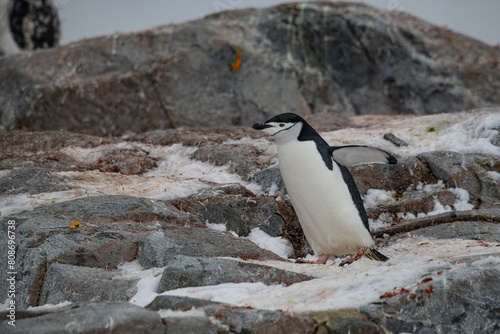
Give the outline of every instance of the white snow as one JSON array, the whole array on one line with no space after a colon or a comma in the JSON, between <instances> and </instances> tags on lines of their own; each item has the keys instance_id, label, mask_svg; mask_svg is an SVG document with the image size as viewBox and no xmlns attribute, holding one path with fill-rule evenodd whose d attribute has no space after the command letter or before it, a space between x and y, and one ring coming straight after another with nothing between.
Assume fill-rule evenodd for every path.
<instances>
[{"instance_id":1,"label":"white snow","mask_svg":"<svg viewBox=\"0 0 500 334\"><path fill-rule=\"evenodd\" d=\"M436 197L435 199L434 197L434 207L432 211L425 214L429 216L435 215L446 212L448 212L452 211L452 208L450 206L446 205L443 206Z\"/></svg>"},{"instance_id":2,"label":"white snow","mask_svg":"<svg viewBox=\"0 0 500 334\"><path fill-rule=\"evenodd\" d=\"M58 308L73 304L72 302L68 301L63 301L63 302L56 304L45 304L40 306L32 307L34 306L29 306L28 305L27 310L38 310L36 311L43 310L48 310L56 308Z\"/></svg>"},{"instance_id":3,"label":"white snow","mask_svg":"<svg viewBox=\"0 0 500 334\"><path fill-rule=\"evenodd\" d=\"M364 202L365 208L372 208L377 206L381 204L387 204L394 203L396 202L394 198L394 193L390 191L379 189L368 189L367 194L363 196L363 200Z\"/></svg>"},{"instance_id":4,"label":"white snow","mask_svg":"<svg viewBox=\"0 0 500 334\"><path fill-rule=\"evenodd\" d=\"M225 232L223 231L227 231L227 227L226 224L222 223L210 223L207 221L206 220L205 224L207 227L213 230Z\"/></svg>"},{"instance_id":5,"label":"white snow","mask_svg":"<svg viewBox=\"0 0 500 334\"><path fill-rule=\"evenodd\" d=\"M281 237L273 237L269 235L263 231L259 228L253 228L248 236L242 239L247 239L253 242L262 248L270 251L276 254L285 259L289 258L293 253L293 248L291 244L288 240Z\"/></svg>"},{"instance_id":6,"label":"white snow","mask_svg":"<svg viewBox=\"0 0 500 334\"><path fill-rule=\"evenodd\" d=\"M66 201L82 197L87 195L84 189L72 189L74 190L55 192L50 192L32 195L28 194L22 194L6 196L0 196L0 217L4 217L18 213L27 210L32 210L36 207L43 205Z\"/></svg>"},{"instance_id":7,"label":"white snow","mask_svg":"<svg viewBox=\"0 0 500 334\"><path fill-rule=\"evenodd\" d=\"M156 276L146 277L141 279L137 284L137 293L131 298L130 303L143 307L151 303L157 295L156 290L159 284L161 279L161 275Z\"/></svg>"},{"instance_id":8,"label":"white snow","mask_svg":"<svg viewBox=\"0 0 500 334\"><path fill-rule=\"evenodd\" d=\"M205 223L205 225L210 229L223 232L227 231L227 227L225 223L209 223L208 220ZM233 231L229 231L233 236L238 237L239 237L237 233Z\"/></svg>"},{"instance_id":9,"label":"white snow","mask_svg":"<svg viewBox=\"0 0 500 334\"><path fill-rule=\"evenodd\" d=\"M394 220L393 216L391 214L387 213L383 212L385 213L381 213L375 220L369 218L369 226L372 231L378 230L389 227L391 225Z\"/></svg>"},{"instance_id":10,"label":"white snow","mask_svg":"<svg viewBox=\"0 0 500 334\"><path fill-rule=\"evenodd\" d=\"M497 183L500 184L500 173L499 173L495 171L489 171L488 170L487 175Z\"/></svg>"},{"instance_id":11,"label":"white snow","mask_svg":"<svg viewBox=\"0 0 500 334\"><path fill-rule=\"evenodd\" d=\"M161 279L161 275L164 269L162 268L153 268L145 270L135 259L135 261L124 263L118 266L121 275L114 277L117 278L125 278L140 279L137 284L137 293L131 298L130 302L133 304L144 307L153 301L157 294L156 291Z\"/></svg>"},{"instance_id":12,"label":"white snow","mask_svg":"<svg viewBox=\"0 0 500 334\"><path fill-rule=\"evenodd\" d=\"M458 211L462 211L471 210L474 208L474 204L469 203L470 198L469 193L468 191L462 188L449 188L448 190L455 194L456 198L457 198L453 205L454 209Z\"/></svg>"}]
</instances>

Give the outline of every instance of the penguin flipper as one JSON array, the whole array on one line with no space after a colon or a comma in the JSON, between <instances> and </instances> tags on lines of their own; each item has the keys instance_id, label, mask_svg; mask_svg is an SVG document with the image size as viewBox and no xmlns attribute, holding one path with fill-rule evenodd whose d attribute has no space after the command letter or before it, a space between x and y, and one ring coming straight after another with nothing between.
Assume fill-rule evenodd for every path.
<instances>
[{"instance_id":1,"label":"penguin flipper","mask_svg":"<svg viewBox=\"0 0 500 334\"><path fill-rule=\"evenodd\" d=\"M397 164L397 159L389 153L383 150L374 147L354 145L350 145L348 146L329 146L328 151L334 160L338 163L348 167L363 164L381 163L382 164Z\"/></svg>"}]
</instances>

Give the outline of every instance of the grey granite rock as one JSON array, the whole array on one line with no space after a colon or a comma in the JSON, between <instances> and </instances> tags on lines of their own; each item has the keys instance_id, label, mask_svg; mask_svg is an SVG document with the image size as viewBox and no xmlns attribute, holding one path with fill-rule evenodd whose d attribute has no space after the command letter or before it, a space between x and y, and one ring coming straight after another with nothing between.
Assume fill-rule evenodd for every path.
<instances>
[{"instance_id":1,"label":"grey granite rock","mask_svg":"<svg viewBox=\"0 0 500 334\"><path fill-rule=\"evenodd\" d=\"M407 293L386 298L379 303L370 304L361 308L362 312L368 315L371 319L389 332L434 333L438 332L457 333L497 333L500 329L499 315L500 301L499 295L492 292L500 290L500 268L497 261L488 262L488 255L463 258L464 265L456 267L452 270L444 269L438 278L422 284L414 290ZM497 254L491 259L498 258Z\"/></svg>"},{"instance_id":2,"label":"grey granite rock","mask_svg":"<svg viewBox=\"0 0 500 334\"><path fill-rule=\"evenodd\" d=\"M216 334L220 333L217 325L213 323L210 319L202 316L169 316L167 317L163 317L163 321L166 326L165 334Z\"/></svg>"},{"instance_id":3,"label":"grey granite rock","mask_svg":"<svg viewBox=\"0 0 500 334\"><path fill-rule=\"evenodd\" d=\"M261 282L267 285L277 285L282 284L286 286L303 281L313 279L313 277L262 265L237 261L228 259L201 257L190 257L177 255L173 257L166 265L159 285L157 289L159 293L169 290L188 287L215 285L224 283Z\"/></svg>"},{"instance_id":4,"label":"grey granite rock","mask_svg":"<svg viewBox=\"0 0 500 334\"><path fill-rule=\"evenodd\" d=\"M497 48L399 12L383 11L365 5L313 2L304 4L290 3L269 8L238 10L215 14L199 20L128 34L115 34L81 41L42 52L2 58L0 62L0 93L1 129L51 130L58 129L101 135L120 135L129 131L136 132L185 126L230 125L251 124L257 118L265 119L283 110L304 115L326 112L349 114L430 114L497 105L500 73L497 67L499 52ZM242 50L240 68L232 71L231 66L236 60L239 46Z\"/></svg>"},{"instance_id":5,"label":"grey granite rock","mask_svg":"<svg viewBox=\"0 0 500 334\"><path fill-rule=\"evenodd\" d=\"M49 304L58 304L67 301L75 302L98 301L129 301L137 291L136 286L138 279L133 279L121 278L117 274L107 270L98 268L92 268L56 263L52 263L48 268L45 276L39 302L40 305Z\"/></svg>"},{"instance_id":6,"label":"grey granite rock","mask_svg":"<svg viewBox=\"0 0 500 334\"><path fill-rule=\"evenodd\" d=\"M64 179L56 175L52 175L49 170L34 168L27 168L25 169L15 169L6 175L0 177L0 196L19 194L27 193L32 194L37 194L47 192L65 191L71 189L71 186L66 183Z\"/></svg>"},{"instance_id":7,"label":"grey granite rock","mask_svg":"<svg viewBox=\"0 0 500 334\"><path fill-rule=\"evenodd\" d=\"M258 246L250 241L237 238L226 232L222 232L211 230L204 228L174 227L160 231L149 233L141 237L137 258L142 266L146 268L157 267L162 267L168 264L176 255L218 257L216 256L238 257L242 259L281 259L278 255L258 247Z\"/></svg>"},{"instance_id":8,"label":"grey granite rock","mask_svg":"<svg viewBox=\"0 0 500 334\"><path fill-rule=\"evenodd\" d=\"M499 205L498 198L500 198L500 185L486 175L487 170L477 162L475 156L449 151L435 151L418 154L417 158L425 162L429 167L431 171L437 179L441 179L450 187L458 187L466 189L471 195L471 201L481 208L497 207Z\"/></svg>"},{"instance_id":9,"label":"grey granite rock","mask_svg":"<svg viewBox=\"0 0 500 334\"><path fill-rule=\"evenodd\" d=\"M215 317L220 323L229 327L228 330L229 333L283 333L297 334L316 333L317 329L317 323L311 316L298 314L292 315L282 311L262 310L244 307L218 306L217 305L204 307L203 310L208 316Z\"/></svg>"},{"instance_id":10,"label":"grey granite rock","mask_svg":"<svg viewBox=\"0 0 500 334\"><path fill-rule=\"evenodd\" d=\"M210 305L220 305L224 304L208 300L201 299L195 298L178 296L162 295L158 295L151 303L146 306L147 309L153 310L157 311L162 309L166 310L181 311L187 311L193 308L201 308Z\"/></svg>"},{"instance_id":11,"label":"grey granite rock","mask_svg":"<svg viewBox=\"0 0 500 334\"><path fill-rule=\"evenodd\" d=\"M23 333L42 334L75 333L89 334L94 333L134 334L139 333L164 334L165 327L160 316L155 312L144 309L126 302L93 302L91 303L83 303L70 305L63 308L59 308L52 312L42 313L27 314L29 317L16 320L15 327L8 325L6 320L0 323L0 332L5 333Z\"/></svg>"},{"instance_id":12,"label":"grey granite rock","mask_svg":"<svg viewBox=\"0 0 500 334\"><path fill-rule=\"evenodd\" d=\"M20 309L38 305L45 275L49 265L54 262L105 269L115 269L119 263L133 261L137 255L139 243L138 233L159 228L153 226L158 220L172 224L189 224L191 218L188 214L180 212L172 206L160 201L124 196L100 196L83 198L41 207L8 218L16 221L16 240L19 246L16 256L17 276L20 287L17 298ZM73 219L83 224L74 230L69 227ZM7 257L0 257L0 266L6 268ZM3 293L7 287L5 281L0 281L0 291ZM5 248L7 243L1 243L0 248ZM1 225L2 229L6 229L6 225Z\"/></svg>"},{"instance_id":13,"label":"grey granite rock","mask_svg":"<svg viewBox=\"0 0 500 334\"><path fill-rule=\"evenodd\" d=\"M232 194L217 193L205 194L199 194L172 201L172 204L179 209L189 213L197 217L200 221L213 224L226 224L227 230L236 232L240 236L247 236L253 228L259 228L273 237L282 236L286 223L280 213L276 198L268 196L256 196L247 191L246 193Z\"/></svg>"}]
</instances>

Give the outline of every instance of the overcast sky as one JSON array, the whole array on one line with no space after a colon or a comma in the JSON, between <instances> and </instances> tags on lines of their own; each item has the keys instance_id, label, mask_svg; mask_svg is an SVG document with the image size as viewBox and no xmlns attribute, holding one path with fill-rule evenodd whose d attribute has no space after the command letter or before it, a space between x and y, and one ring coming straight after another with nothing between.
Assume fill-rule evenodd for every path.
<instances>
[{"instance_id":1,"label":"overcast sky","mask_svg":"<svg viewBox=\"0 0 500 334\"><path fill-rule=\"evenodd\" d=\"M203 17L208 14L225 9L237 9L251 7L265 7L286 2L274 0L165 0L54 0L59 9L59 13L62 21L62 32L61 45L83 38L109 34L117 31L124 32L136 31L164 24L182 22ZM495 0L366 0L361 2L383 9L395 9L407 12L438 25L443 26L473 37L490 44L500 44L500 1Z\"/></svg>"}]
</instances>

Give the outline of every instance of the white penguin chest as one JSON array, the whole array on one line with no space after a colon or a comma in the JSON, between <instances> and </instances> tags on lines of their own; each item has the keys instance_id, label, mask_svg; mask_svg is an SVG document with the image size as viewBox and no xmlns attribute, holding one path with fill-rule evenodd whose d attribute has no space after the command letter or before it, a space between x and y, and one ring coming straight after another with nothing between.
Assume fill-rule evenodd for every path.
<instances>
[{"instance_id":1,"label":"white penguin chest","mask_svg":"<svg viewBox=\"0 0 500 334\"><path fill-rule=\"evenodd\" d=\"M358 247L373 245L373 240L370 234L363 224L348 187L344 180L339 167L333 160L333 170L328 169L313 141L292 141L278 146L278 158L282 175L286 188L307 239L316 254L331 254L338 255L356 252Z\"/></svg>"}]
</instances>

